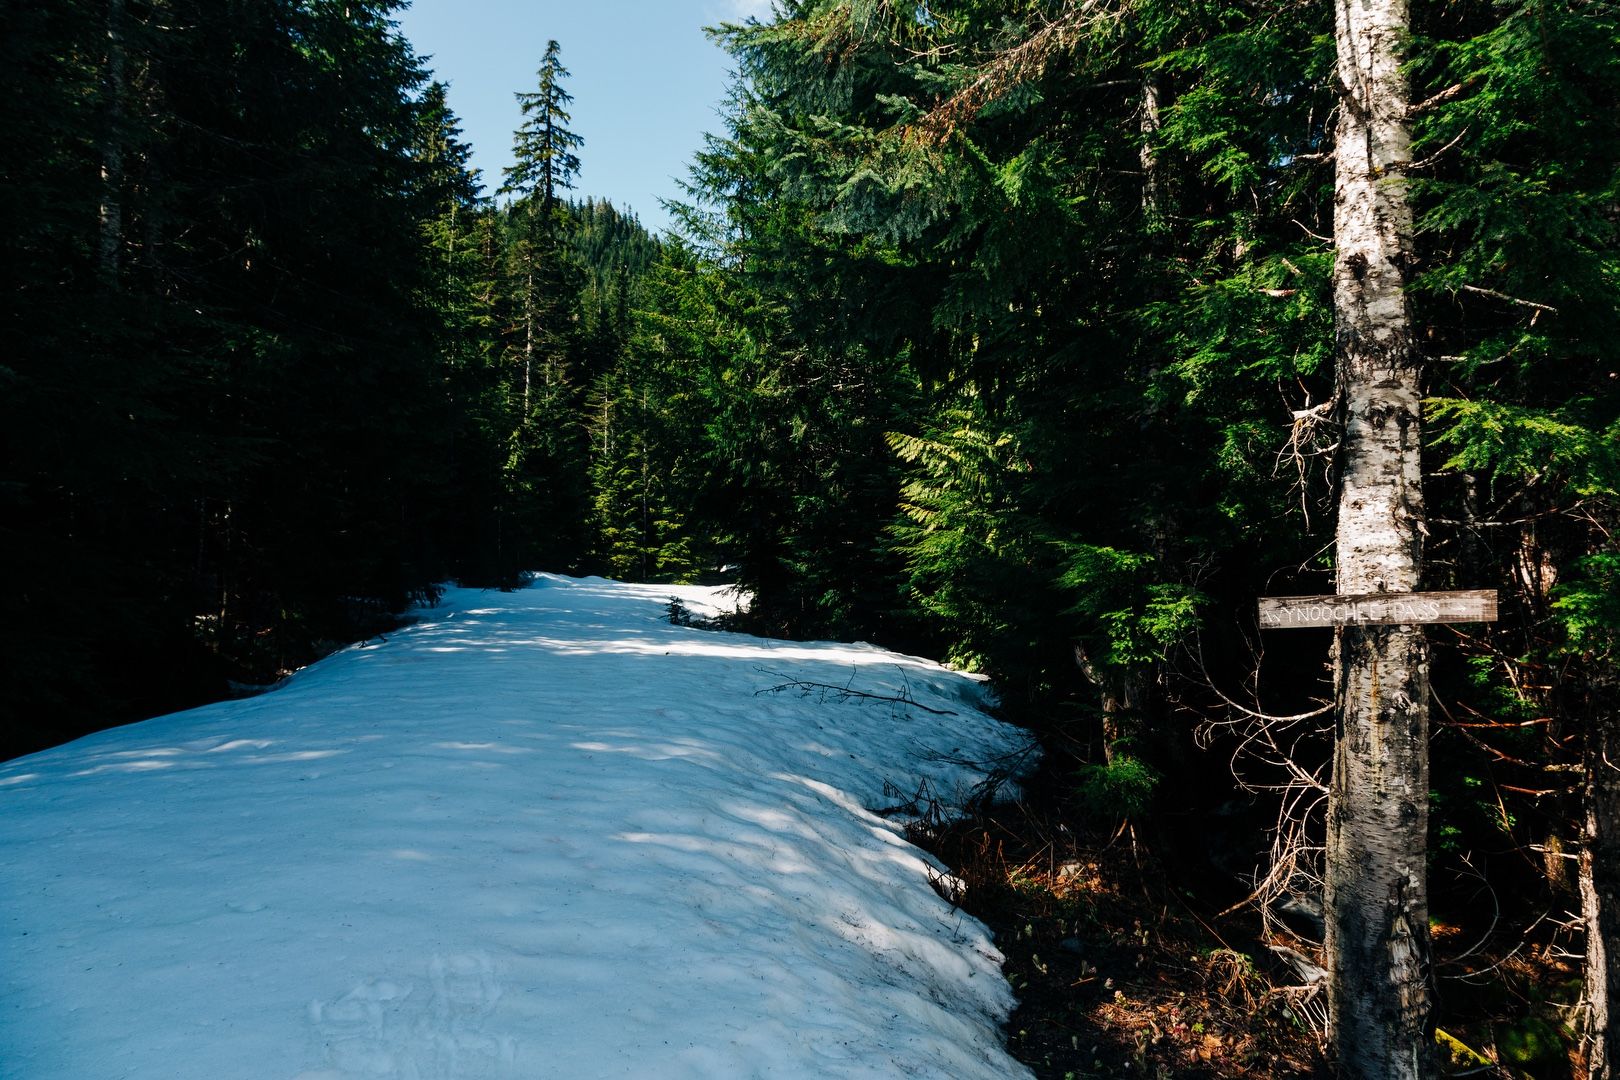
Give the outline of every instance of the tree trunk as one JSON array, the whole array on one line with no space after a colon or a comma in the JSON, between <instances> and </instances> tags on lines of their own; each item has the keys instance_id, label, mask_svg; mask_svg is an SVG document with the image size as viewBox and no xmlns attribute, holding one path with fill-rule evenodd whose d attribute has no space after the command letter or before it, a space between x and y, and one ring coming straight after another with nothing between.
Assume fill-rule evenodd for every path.
<instances>
[{"instance_id":1,"label":"tree trunk","mask_svg":"<svg viewBox=\"0 0 1620 1080\"><path fill-rule=\"evenodd\" d=\"M548 91L544 102L545 114L544 126L546 154L543 173L543 210L547 220L548 229L555 200L555 144L554 115L555 103L551 100L552 96Z\"/></svg>"},{"instance_id":2,"label":"tree trunk","mask_svg":"<svg viewBox=\"0 0 1620 1080\"><path fill-rule=\"evenodd\" d=\"M528 255L528 265L525 283L524 306L524 323L525 327L521 426L527 426L529 418L532 372L535 348L535 321L534 306L535 278L532 248Z\"/></svg>"},{"instance_id":3,"label":"tree trunk","mask_svg":"<svg viewBox=\"0 0 1620 1080\"><path fill-rule=\"evenodd\" d=\"M1146 695L1143 679L1137 671L1113 671L1100 667L1092 661L1083 646L1077 643L1073 647L1073 655L1083 675L1096 688L1099 698L1105 762L1111 765L1116 763L1122 755L1136 757L1142 753L1143 711Z\"/></svg>"},{"instance_id":4,"label":"tree trunk","mask_svg":"<svg viewBox=\"0 0 1620 1080\"><path fill-rule=\"evenodd\" d=\"M1341 107L1336 140L1335 270L1334 283L1336 361L1344 426L1337 534L1337 587L1339 594L1412 591L1418 586L1423 526L1421 455L1421 361L1414 345L1404 287L1413 226L1404 177L1411 153L1406 113L1410 93L1397 65L1408 24L1406 0L1339 0L1336 10ZM1426 883L1428 674L1426 638L1418 626L1346 626L1340 633L1337 737L1328 812L1325 896L1331 1044L1342 1077L1402 1080L1433 1074Z\"/></svg>"},{"instance_id":5,"label":"tree trunk","mask_svg":"<svg viewBox=\"0 0 1620 1080\"><path fill-rule=\"evenodd\" d=\"M1157 151L1154 142L1162 125L1159 86L1153 74L1143 76L1139 128L1141 144L1139 153L1143 176L1142 205L1146 230L1150 236L1162 231L1165 224L1162 208L1161 181Z\"/></svg>"},{"instance_id":6,"label":"tree trunk","mask_svg":"<svg viewBox=\"0 0 1620 1080\"><path fill-rule=\"evenodd\" d=\"M1582 912L1586 930L1585 986L1584 990L1586 1057L1589 1080L1613 1080L1620 1075L1620 1032L1615 1027L1611 1010L1620 998L1620 711L1612 704L1614 696L1606 696L1592 713L1585 739L1585 814L1583 844L1579 865Z\"/></svg>"},{"instance_id":7,"label":"tree trunk","mask_svg":"<svg viewBox=\"0 0 1620 1080\"><path fill-rule=\"evenodd\" d=\"M163 188L165 180L161 162L153 155L145 160L141 194L145 196L142 208L143 234L140 257L144 267L147 285L154 296L167 296L169 284L165 264L164 239L168 225Z\"/></svg>"},{"instance_id":8,"label":"tree trunk","mask_svg":"<svg viewBox=\"0 0 1620 1080\"><path fill-rule=\"evenodd\" d=\"M107 52L103 78L105 101L104 132L101 145L101 195L97 255L98 274L103 285L110 289L117 289L120 254L123 236L124 130L123 118L126 81L126 61L124 35L124 0L108 0L106 24Z\"/></svg>"}]
</instances>

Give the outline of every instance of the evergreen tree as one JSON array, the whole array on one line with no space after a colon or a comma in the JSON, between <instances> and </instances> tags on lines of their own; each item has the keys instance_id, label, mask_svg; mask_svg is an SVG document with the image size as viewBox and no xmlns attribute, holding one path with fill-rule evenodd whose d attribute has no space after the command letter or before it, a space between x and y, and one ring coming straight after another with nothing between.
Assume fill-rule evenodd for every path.
<instances>
[{"instance_id":1,"label":"evergreen tree","mask_svg":"<svg viewBox=\"0 0 1620 1080\"><path fill-rule=\"evenodd\" d=\"M1550 851L1578 848L1576 882L1554 872L1520 887L1539 903L1578 903L1587 933L1581 1054L1591 1076L1615 1075L1620 1057L1613 1011L1620 978L1613 942L1620 936L1619 882L1620 784L1612 766L1617 736L1613 618L1619 393L1613 375L1620 322L1615 204L1620 148L1615 105L1620 99L1620 12L1613 4L1513 3L1423 13L1415 176L1421 234L1427 256L1415 290L1436 366L1429 409L1438 429L1440 534L1467 585L1496 584L1503 598L1503 623L1458 645L1473 686L1459 704L1490 720L1467 744L1473 759L1452 767L1472 781L1512 759L1506 808L1482 817L1513 821L1513 841ZM1524 797L1524 791L1556 793L1571 773L1581 779L1559 799Z\"/></svg>"},{"instance_id":2,"label":"evergreen tree","mask_svg":"<svg viewBox=\"0 0 1620 1080\"><path fill-rule=\"evenodd\" d=\"M560 64L560 47L555 40L548 42L535 91L516 94L525 119L514 135L514 162L499 193L516 197L505 209L507 276L514 320L505 333L506 364L513 373L509 385L509 407L514 419L506 444L504 502L509 508L514 566L570 567L581 557L589 511L584 447L577 418L580 388L569 369L577 328L574 316L583 280L568 244L574 221L557 194L571 187L581 164L575 152L583 141L568 128L571 97L562 84L568 73Z\"/></svg>"},{"instance_id":3,"label":"evergreen tree","mask_svg":"<svg viewBox=\"0 0 1620 1080\"><path fill-rule=\"evenodd\" d=\"M1124 20L1078 5L1031 5L1026 18L1006 19L1000 5L935 5L925 21L880 5L796 2L771 24L726 30L749 84L706 188L726 209L713 249L748 252L733 280L757 279L770 257L820 270L802 251L763 243L785 198L797 204L797 237L877 242L907 298L883 309L926 396L900 420L889 442L912 469L897 539L910 567L914 601L956 637L958 654L1028 688L1032 700L1094 697L1101 756L1112 766L1121 735L1161 761L1175 750L1164 695L1221 708L1219 673L1247 660L1232 633L1213 634L1190 681L1165 662L1205 624L1230 627L1287 565L1307 591L1320 591L1332 564L1316 557L1332 472L1318 467L1343 450L1333 421L1330 166L1335 90L1326 9L1291 6L1289 18L1255 21L1238 7L1138 4ZM1480 236L1583 236L1555 271L1538 257L1507 256L1485 266L1524 268L1525 283L1470 295L1546 321L1553 306L1530 280L1603 280L1585 245L1607 228L1591 218L1569 231L1540 209ZM1440 406L1463 423L1445 437L1477 459L1530 446L1529 431L1570 433L1561 460L1600 460L1593 429L1493 408L1474 390L1467 402ZM1465 51L1477 68L1426 80L1430 116L1475 109L1428 143L1432 155L1467 131L1537 131L1517 118L1479 124L1480 65L1534 70L1538 53L1494 35ZM1578 123L1577 145L1596 145L1602 106L1570 96L1606 85L1596 69L1559 87L1534 84ZM1495 15L1561 44L1606 41L1602 20L1561 26L1536 7L1536 18ZM1267 681L1280 713L1320 686L1287 674ZM1429 233L1405 240L1412 270L1443 246L1432 215ZM1452 189L1463 215L1491 211L1473 177ZM1539 157L1561 178L1523 191L1565 187L1563 152L1542 146ZM1304 777L1317 768L1308 738L1293 737ZM1437 694L1467 693L1444 660ZM788 325L814 304L784 298L780 318ZM1126 756L1116 777L1118 795L1141 775ZM1423 1055L1421 1018L1408 1026L1405 1047ZM819 348L850 339L841 326L814 335ZM1569 610L1584 610L1596 591L1573 590ZM1434 343L1451 318L1429 322L1422 340ZM1448 8L1444 33L1471 32ZM1278 528L1293 505L1302 530Z\"/></svg>"},{"instance_id":4,"label":"evergreen tree","mask_svg":"<svg viewBox=\"0 0 1620 1080\"><path fill-rule=\"evenodd\" d=\"M510 414L500 362L500 332L504 315L500 286L503 278L498 211L483 198L477 171L470 168L470 147L463 143L442 83L433 83L423 95L418 156L428 167L428 192L437 212L423 227L430 262L429 301L439 316L435 347L441 362L446 395L457 404L449 461L453 532L442 540L454 574L466 584L511 585L521 569L506 553L508 505L503 477L507 440L516 422Z\"/></svg>"},{"instance_id":5,"label":"evergreen tree","mask_svg":"<svg viewBox=\"0 0 1620 1080\"><path fill-rule=\"evenodd\" d=\"M566 107L574 100L562 84L569 74L560 61L560 44L552 39L547 44L538 75L537 90L516 93L524 120L514 135L513 150L514 164L504 170L505 181L500 193L539 197L538 209L541 220L547 219L558 204L558 192L571 189L581 164L576 152L583 144L583 139L567 128L572 118Z\"/></svg>"},{"instance_id":6,"label":"evergreen tree","mask_svg":"<svg viewBox=\"0 0 1620 1080\"><path fill-rule=\"evenodd\" d=\"M38 678L16 673L4 716L8 749L28 749L96 726L221 695L227 678L262 683L346 637L366 632L441 576L446 476L437 468L452 406L438 390L423 227L435 210L417 144L424 73L389 21L394 4L255 0L226 9L179 0L153 5L89 5L69 1L7 33L21 51L7 70L20 95L45 109L41 123L20 117L6 156L7 189L39 196L5 261L21 300L5 323L12 384L7 395L6 538L31 581L8 613L6 663L37 664Z\"/></svg>"}]
</instances>

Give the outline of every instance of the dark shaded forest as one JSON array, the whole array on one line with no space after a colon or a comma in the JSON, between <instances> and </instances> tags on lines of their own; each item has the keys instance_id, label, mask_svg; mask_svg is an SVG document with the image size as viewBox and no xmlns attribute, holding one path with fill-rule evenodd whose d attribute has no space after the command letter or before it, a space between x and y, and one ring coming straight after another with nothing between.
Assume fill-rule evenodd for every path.
<instances>
[{"instance_id":1,"label":"dark shaded forest","mask_svg":"<svg viewBox=\"0 0 1620 1080\"><path fill-rule=\"evenodd\" d=\"M1359 178L1374 200L1398 192L1397 368L1416 390L1400 453L1422 486L1401 512L1421 589L1495 589L1499 622L1428 627L1400 715L1426 716L1414 816L1421 902L1399 901L1416 954L1415 1072L1608 1078L1619 1065L1607 991L1620 981L1620 768L1620 8L1607 0L1456 0L1399 5L1377 40L1315 0L1172 2L781 0L775 20L713 30L738 67L723 123L694 163L674 234L651 236L630 212L581 195L564 49L552 41L521 101L515 165L497 184L474 173L445 91L392 24L393 0L64 0L6 6L0 77L15 107L0 117L5 296L0 328L0 562L10 573L0 634L0 731L9 757L107 726L258 689L341 644L386 631L443 582L511 589L536 568L648 581L736 580L754 599L741 628L774 636L858 639L947 658L993 677L1007 715L1040 737L1050 813L1148 851L1185 879L1202 918L1235 904L1275 982L1310 980L1334 914L1335 759L1364 630L1259 631L1257 597L1346 592L1345 510L1360 451L1345 296L1378 276L1347 244L1348 131L1366 112L1400 130L1410 153ZM1318 994L1259 1005L1308 1043L1347 1013ZM1365 42L1400 61L1387 102L1343 74ZM1283 1066L1205 1060L1194 1075L1282 1074Z\"/></svg>"}]
</instances>

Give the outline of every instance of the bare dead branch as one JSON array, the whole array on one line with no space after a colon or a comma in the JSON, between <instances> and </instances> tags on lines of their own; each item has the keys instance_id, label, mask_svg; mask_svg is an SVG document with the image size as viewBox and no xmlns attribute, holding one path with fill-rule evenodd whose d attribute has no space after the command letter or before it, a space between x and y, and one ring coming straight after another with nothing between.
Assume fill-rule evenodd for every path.
<instances>
[{"instance_id":1,"label":"bare dead branch","mask_svg":"<svg viewBox=\"0 0 1620 1080\"><path fill-rule=\"evenodd\" d=\"M1464 138L1469 130L1465 127L1460 133L1438 151L1418 162L1413 163L1407 166L1408 172L1427 168L1435 163L1445 153L1456 146Z\"/></svg>"},{"instance_id":2,"label":"bare dead branch","mask_svg":"<svg viewBox=\"0 0 1620 1080\"><path fill-rule=\"evenodd\" d=\"M836 701L861 699L891 702L918 709L936 715L959 715L953 711L927 706L917 702L907 689L897 695L879 694L858 690L847 684L843 686L797 679L780 672L758 669L765 673L784 680L782 683L755 691L755 696L778 693L790 690L798 690L804 696L818 692L824 695L831 694Z\"/></svg>"},{"instance_id":3,"label":"bare dead branch","mask_svg":"<svg viewBox=\"0 0 1620 1080\"><path fill-rule=\"evenodd\" d=\"M1475 79L1469 79L1452 85L1422 101L1409 105L1406 110L1407 117L1414 117L1458 96L1473 85Z\"/></svg>"},{"instance_id":4,"label":"bare dead branch","mask_svg":"<svg viewBox=\"0 0 1620 1080\"><path fill-rule=\"evenodd\" d=\"M1470 285L1462 285L1460 290L1493 298L1515 305L1529 308L1554 314L1558 314L1558 309L1552 306L1511 296L1496 290Z\"/></svg>"},{"instance_id":5,"label":"bare dead branch","mask_svg":"<svg viewBox=\"0 0 1620 1080\"><path fill-rule=\"evenodd\" d=\"M1333 415L1338 401L1330 399L1316 405L1291 411L1292 421L1288 438L1276 457L1273 476L1282 469L1284 462L1290 462L1294 467L1296 478L1293 487L1298 490L1300 503L1307 530L1310 529L1309 496L1310 458L1327 458L1331 472L1331 458L1341 444L1333 437L1333 430L1336 426Z\"/></svg>"}]
</instances>

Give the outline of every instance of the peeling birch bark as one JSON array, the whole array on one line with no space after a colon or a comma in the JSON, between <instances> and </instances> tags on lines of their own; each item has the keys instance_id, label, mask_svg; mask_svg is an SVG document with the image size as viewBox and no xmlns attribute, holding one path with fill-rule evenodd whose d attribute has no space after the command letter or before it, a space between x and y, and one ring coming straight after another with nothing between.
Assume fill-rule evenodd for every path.
<instances>
[{"instance_id":1,"label":"peeling birch bark","mask_svg":"<svg viewBox=\"0 0 1620 1080\"><path fill-rule=\"evenodd\" d=\"M1409 24L1406 0L1335 0L1341 107L1336 140L1335 246L1335 351L1344 430L1336 544L1337 593L1412 592L1419 586L1424 515L1421 482L1421 359L1414 345L1405 287L1413 227L1405 174L1410 162L1409 89L1399 69L1400 48ZM1327 827L1325 902L1331 1044L1341 1077L1371 1080L1409 1080L1434 1075L1425 862L1428 807L1428 655L1421 626L1345 626L1339 633L1338 723Z\"/></svg>"}]
</instances>

